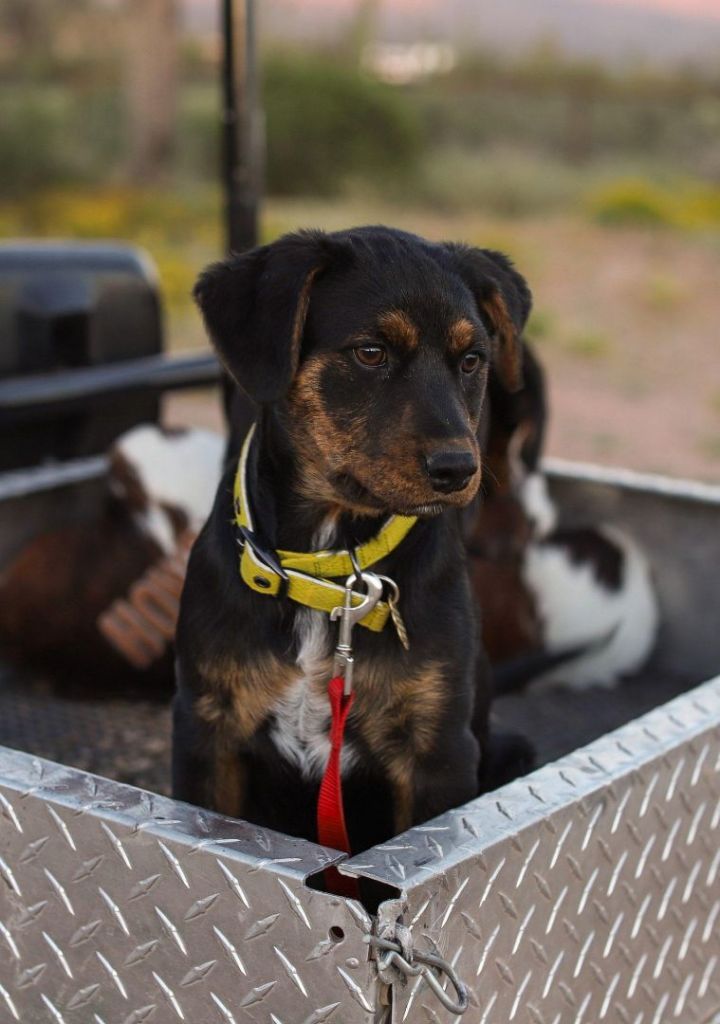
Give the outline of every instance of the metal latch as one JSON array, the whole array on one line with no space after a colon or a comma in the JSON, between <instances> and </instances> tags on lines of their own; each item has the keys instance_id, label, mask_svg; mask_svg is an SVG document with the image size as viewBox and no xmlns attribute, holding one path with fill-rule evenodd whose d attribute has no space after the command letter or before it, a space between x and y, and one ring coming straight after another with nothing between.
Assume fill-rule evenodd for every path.
<instances>
[{"instance_id":1,"label":"metal latch","mask_svg":"<svg viewBox=\"0 0 720 1024\"><path fill-rule=\"evenodd\" d=\"M440 1003L453 1015L464 1014L469 1005L467 988L458 976L452 965L435 953L417 951L413 949L411 931L397 921L392 926L380 924L380 935L365 935L365 941L376 950L377 969L380 981L389 986L397 983L406 984L408 978L422 976ZM457 994L455 999L444 989L442 982L443 974L448 980ZM380 922L384 915L379 914Z\"/></svg>"}]
</instances>

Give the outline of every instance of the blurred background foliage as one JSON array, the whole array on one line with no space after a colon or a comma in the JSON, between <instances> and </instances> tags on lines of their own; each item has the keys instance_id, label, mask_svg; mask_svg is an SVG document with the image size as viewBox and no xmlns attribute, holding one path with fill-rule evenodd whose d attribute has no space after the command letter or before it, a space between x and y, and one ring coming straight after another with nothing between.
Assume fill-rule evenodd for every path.
<instances>
[{"instance_id":1,"label":"blurred background foliage","mask_svg":"<svg viewBox=\"0 0 720 1024\"><path fill-rule=\"evenodd\" d=\"M277 52L268 54L264 64L263 95L267 119L267 148L266 187L272 195L339 195L354 181L364 181L373 189L385 191L401 180L404 188L414 178L418 159L422 159L428 143L428 134L417 105L409 101L407 96L352 66L322 54L299 54Z\"/></svg>"},{"instance_id":2,"label":"blurred background foliage","mask_svg":"<svg viewBox=\"0 0 720 1024\"><path fill-rule=\"evenodd\" d=\"M376 25L377 0L356 0L355 13L333 39L288 40L263 30L263 18L280 0L262 0L260 41L266 148L263 239L300 226L338 227L383 220L435 237L459 238L508 250L531 279L537 298L530 332L543 347L559 391L555 448L572 455L621 461L697 475L716 476L720 453L717 375L709 371L719 309L715 303L720 247L720 63L611 62L564 51L555 39L542 36L520 52L485 48L478 42L450 49L425 38L404 47L385 45ZM0 7L0 235L13 236L117 237L148 247L159 266L169 318L170 346L199 344L204 336L189 296L197 270L221 251L219 164L219 40L182 22L181 0L2 0ZM688 443L671 458L662 403L675 394L692 351L698 416L687 418ZM634 452L627 441L648 422L652 394L657 400L653 457ZM593 418L572 388L606 390L606 407Z\"/></svg>"},{"instance_id":3,"label":"blurred background foliage","mask_svg":"<svg viewBox=\"0 0 720 1024\"><path fill-rule=\"evenodd\" d=\"M337 46L298 49L265 42L262 63L267 132L266 183L270 195L336 196L361 191L398 202L480 208L511 216L557 209L583 210L606 222L664 223L688 227L717 226L720 216L720 69L613 67L565 55L552 41L541 40L521 58L474 51L459 54L450 68L402 82L383 80L384 66L368 65L355 22ZM165 125L169 141L138 175L131 162L133 92L126 68L133 39L124 26L144 8L158 7L156 0L105 3L89 0L4 0L0 15L0 199L22 198L49 188L159 183L180 188L213 185L218 172L218 52L177 28L175 67L166 85L176 93ZM175 0L158 0L172 15Z\"/></svg>"}]
</instances>

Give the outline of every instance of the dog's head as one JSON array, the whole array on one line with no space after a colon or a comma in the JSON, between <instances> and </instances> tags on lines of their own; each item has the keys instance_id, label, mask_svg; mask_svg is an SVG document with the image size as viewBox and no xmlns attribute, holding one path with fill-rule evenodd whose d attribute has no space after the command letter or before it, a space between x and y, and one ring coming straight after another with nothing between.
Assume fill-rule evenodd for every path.
<instances>
[{"instance_id":1,"label":"dog's head","mask_svg":"<svg viewBox=\"0 0 720 1024\"><path fill-rule=\"evenodd\" d=\"M403 232L380 227L354 229L336 233L300 232L209 267L194 290L211 336L229 373L258 404L273 403L294 448L301 490L307 497L361 513L435 514L445 507L466 505L480 486L481 463L477 434L490 365L510 390L520 384L520 334L530 309L530 290L507 258L500 253L452 244L434 244Z\"/></svg>"}]
</instances>

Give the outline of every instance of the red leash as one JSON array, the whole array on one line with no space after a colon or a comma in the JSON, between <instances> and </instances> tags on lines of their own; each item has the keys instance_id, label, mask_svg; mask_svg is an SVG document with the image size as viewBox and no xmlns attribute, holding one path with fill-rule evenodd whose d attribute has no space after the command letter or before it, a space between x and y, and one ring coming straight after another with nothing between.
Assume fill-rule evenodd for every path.
<instances>
[{"instance_id":1,"label":"red leash","mask_svg":"<svg viewBox=\"0 0 720 1024\"><path fill-rule=\"evenodd\" d=\"M344 816L341 770L341 756L346 723L354 698L352 683L354 663L351 638L354 625L365 617L377 604L383 594L383 584L379 577L371 573L364 573L356 566L356 571L346 581L343 605L333 609L330 614L331 621L339 621L339 634L335 652L333 676L327 688L331 709L330 752L318 795L317 814L317 831L319 844L350 854L351 850ZM356 879L341 875L336 868L331 867L325 870L325 879L328 890L338 895L359 898L359 885ZM354 594L353 585L358 582L365 584L366 594ZM361 599L354 604L354 596Z\"/></svg>"},{"instance_id":2,"label":"red leash","mask_svg":"<svg viewBox=\"0 0 720 1024\"><path fill-rule=\"evenodd\" d=\"M347 853L351 853L344 812L341 772L341 757L346 721L354 699L354 692L344 695L345 681L342 676L335 676L329 681L328 692L331 709L330 752L320 787L317 806L317 831L319 844ZM325 879L328 889L335 894L355 898L360 894L357 879L342 875L334 866L325 870Z\"/></svg>"}]
</instances>

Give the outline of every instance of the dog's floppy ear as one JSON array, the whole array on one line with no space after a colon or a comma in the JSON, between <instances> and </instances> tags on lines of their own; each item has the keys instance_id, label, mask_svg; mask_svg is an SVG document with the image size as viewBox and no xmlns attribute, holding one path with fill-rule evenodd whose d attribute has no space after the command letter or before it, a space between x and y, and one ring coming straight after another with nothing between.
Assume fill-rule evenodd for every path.
<instances>
[{"instance_id":1,"label":"dog's floppy ear","mask_svg":"<svg viewBox=\"0 0 720 1024\"><path fill-rule=\"evenodd\" d=\"M531 292L525 280L516 270L508 257L498 251L448 243L444 246L453 258L455 268L473 294L480 314L494 339L494 367L501 382L508 391L518 390L522 385L522 353L520 337L529 315L532 303Z\"/></svg>"},{"instance_id":2,"label":"dog's floppy ear","mask_svg":"<svg viewBox=\"0 0 720 1024\"><path fill-rule=\"evenodd\" d=\"M210 336L226 368L245 392L257 403L275 401L286 392L296 372L313 279L328 264L333 246L327 235L318 231L286 235L277 241L211 265L201 275L194 289L194 296L201 310Z\"/></svg>"}]
</instances>

